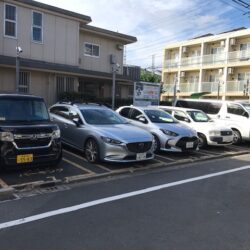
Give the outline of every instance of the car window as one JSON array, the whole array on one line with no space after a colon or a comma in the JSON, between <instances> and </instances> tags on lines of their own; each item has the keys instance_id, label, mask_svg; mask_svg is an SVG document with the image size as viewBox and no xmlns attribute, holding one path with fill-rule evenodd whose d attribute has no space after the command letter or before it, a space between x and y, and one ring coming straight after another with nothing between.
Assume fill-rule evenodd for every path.
<instances>
[{"instance_id":1,"label":"car window","mask_svg":"<svg viewBox=\"0 0 250 250\"><path fill-rule=\"evenodd\" d=\"M195 122L209 122L211 120L208 116L208 115L201 111L187 111L187 112L190 116Z\"/></svg>"},{"instance_id":2,"label":"car window","mask_svg":"<svg viewBox=\"0 0 250 250\"><path fill-rule=\"evenodd\" d=\"M139 120L139 117L143 115L144 114L140 111L136 109L132 109L132 113L130 118L134 120Z\"/></svg>"},{"instance_id":3,"label":"car window","mask_svg":"<svg viewBox=\"0 0 250 250\"><path fill-rule=\"evenodd\" d=\"M241 116L244 116L245 112L246 113L244 109L239 105L238 104L234 104L230 103L232 104L227 104L227 109L228 113Z\"/></svg>"},{"instance_id":4,"label":"car window","mask_svg":"<svg viewBox=\"0 0 250 250\"><path fill-rule=\"evenodd\" d=\"M164 108L160 108L169 114L172 115L174 111Z\"/></svg>"},{"instance_id":5,"label":"car window","mask_svg":"<svg viewBox=\"0 0 250 250\"><path fill-rule=\"evenodd\" d=\"M186 112L180 111L174 111L174 118L178 119L176 120L184 121L188 118L186 114L184 113Z\"/></svg>"},{"instance_id":6,"label":"car window","mask_svg":"<svg viewBox=\"0 0 250 250\"><path fill-rule=\"evenodd\" d=\"M117 113L109 109L82 109L80 110L83 117L88 124L97 125L103 125L122 124L126 124L127 122L124 118Z\"/></svg>"},{"instance_id":7,"label":"car window","mask_svg":"<svg viewBox=\"0 0 250 250\"><path fill-rule=\"evenodd\" d=\"M148 110L144 110L144 111L152 123L177 123L177 120L175 119L169 114L168 113L161 110L154 110L146 109Z\"/></svg>"},{"instance_id":8,"label":"car window","mask_svg":"<svg viewBox=\"0 0 250 250\"><path fill-rule=\"evenodd\" d=\"M73 109L71 107L69 110L69 119L73 120L74 119L78 119L81 125L82 123L83 125L82 119L81 119L79 114L77 113L78 112Z\"/></svg>"},{"instance_id":9,"label":"car window","mask_svg":"<svg viewBox=\"0 0 250 250\"><path fill-rule=\"evenodd\" d=\"M132 109L127 107L126 108L122 108L119 113L121 116L128 118L130 110Z\"/></svg>"},{"instance_id":10,"label":"car window","mask_svg":"<svg viewBox=\"0 0 250 250\"><path fill-rule=\"evenodd\" d=\"M67 119L71 119L69 117L69 108L64 106L55 106L51 108L50 111L52 113Z\"/></svg>"}]
</instances>

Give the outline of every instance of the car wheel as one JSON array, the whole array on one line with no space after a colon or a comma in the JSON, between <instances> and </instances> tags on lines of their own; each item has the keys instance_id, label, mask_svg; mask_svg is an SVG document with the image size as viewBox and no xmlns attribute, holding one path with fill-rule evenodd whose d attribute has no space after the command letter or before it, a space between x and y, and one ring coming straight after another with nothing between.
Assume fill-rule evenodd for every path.
<instances>
[{"instance_id":1,"label":"car wheel","mask_svg":"<svg viewBox=\"0 0 250 250\"><path fill-rule=\"evenodd\" d=\"M240 144L242 140L242 139L241 135L239 131L235 129L233 129L233 144Z\"/></svg>"},{"instance_id":2,"label":"car wheel","mask_svg":"<svg viewBox=\"0 0 250 250\"><path fill-rule=\"evenodd\" d=\"M88 161L92 163L95 163L99 161L99 150L98 145L96 141L97 140L92 139L88 139L85 145L85 156Z\"/></svg>"},{"instance_id":3,"label":"car wheel","mask_svg":"<svg viewBox=\"0 0 250 250\"><path fill-rule=\"evenodd\" d=\"M156 153L160 151L160 146L161 148L160 141L156 135L152 135L154 136L154 142L153 149L154 153Z\"/></svg>"},{"instance_id":4,"label":"car wheel","mask_svg":"<svg viewBox=\"0 0 250 250\"><path fill-rule=\"evenodd\" d=\"M200 134L198 134L198 144L199 148L205 148L207 145L207 140L205 136L206 135Z\"/></svg>"}]
</instances>

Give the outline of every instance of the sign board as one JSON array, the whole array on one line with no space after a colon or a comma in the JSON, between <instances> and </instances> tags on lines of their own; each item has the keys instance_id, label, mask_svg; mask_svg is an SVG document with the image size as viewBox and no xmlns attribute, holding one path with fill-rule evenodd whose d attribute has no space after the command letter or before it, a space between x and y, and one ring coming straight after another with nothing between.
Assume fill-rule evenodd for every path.
<instances>
[{"instance_id":1,"label":"sign board","mask_svg":"<svg viewBox=\"0 0 250 250\"><path fill-rule=\"evenodd\" d=\"M160 83L142 82L135 82L134 85L134 94L133 105L138 106L157 105L159 105L160 97Z\"/></svg>"}]
</instances>

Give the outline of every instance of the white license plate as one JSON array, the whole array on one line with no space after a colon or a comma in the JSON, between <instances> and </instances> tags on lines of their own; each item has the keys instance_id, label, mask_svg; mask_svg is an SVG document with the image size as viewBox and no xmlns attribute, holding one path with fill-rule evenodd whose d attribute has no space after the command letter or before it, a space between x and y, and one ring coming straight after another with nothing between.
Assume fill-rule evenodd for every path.
<instances>
[{"instance_id":1,"label":"white license plate","mask_svg":"<svg viewBox=\"0 0 250 250\"><path fill-rule=\"evenodd\" d=\"M187 142L186 145L187 150L189 148L193 148L194 147L194 143L192 142Z\"/></svg>"},{"instance_id":2,"label":"white license plate","mask_svg":"<svg viewBox=\"0 0 250 250\"><path fill-rule=\"evenodd\" d=\"M146 153L138 153L136 156L136 160L145 160L146 158Z\"/></svg>"},{"instance_id":3,"label":"white license plate","mask_svg":"<svg viewBox=\"0 0 250 250\"><path fill-rule=\"evenodd\" d=\"M230 142L230 138L226 137L222 137L222 141L225 142Z\"/></svg>"}]
</instances>

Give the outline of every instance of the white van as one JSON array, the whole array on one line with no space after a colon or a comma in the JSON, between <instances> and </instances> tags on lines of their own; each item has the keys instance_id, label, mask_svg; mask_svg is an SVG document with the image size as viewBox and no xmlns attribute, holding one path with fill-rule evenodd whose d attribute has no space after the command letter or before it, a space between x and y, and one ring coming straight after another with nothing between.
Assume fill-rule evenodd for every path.
<instances>
[{"instance_id":1,"label":"white van","mask_svg":"<svg viewBox=\"0 0 250 250\"><path fill-rule=\"evenodd\" d=\"M243 140L250 141L250 103L247 102L233 101L211 100L207 99L177 99L173 106L180 107L197 109L201 110L210 116L211 118L219 120L224 125L232 129L234 133L234 144L239 144Z\"/></svg>"}]
</instances>

